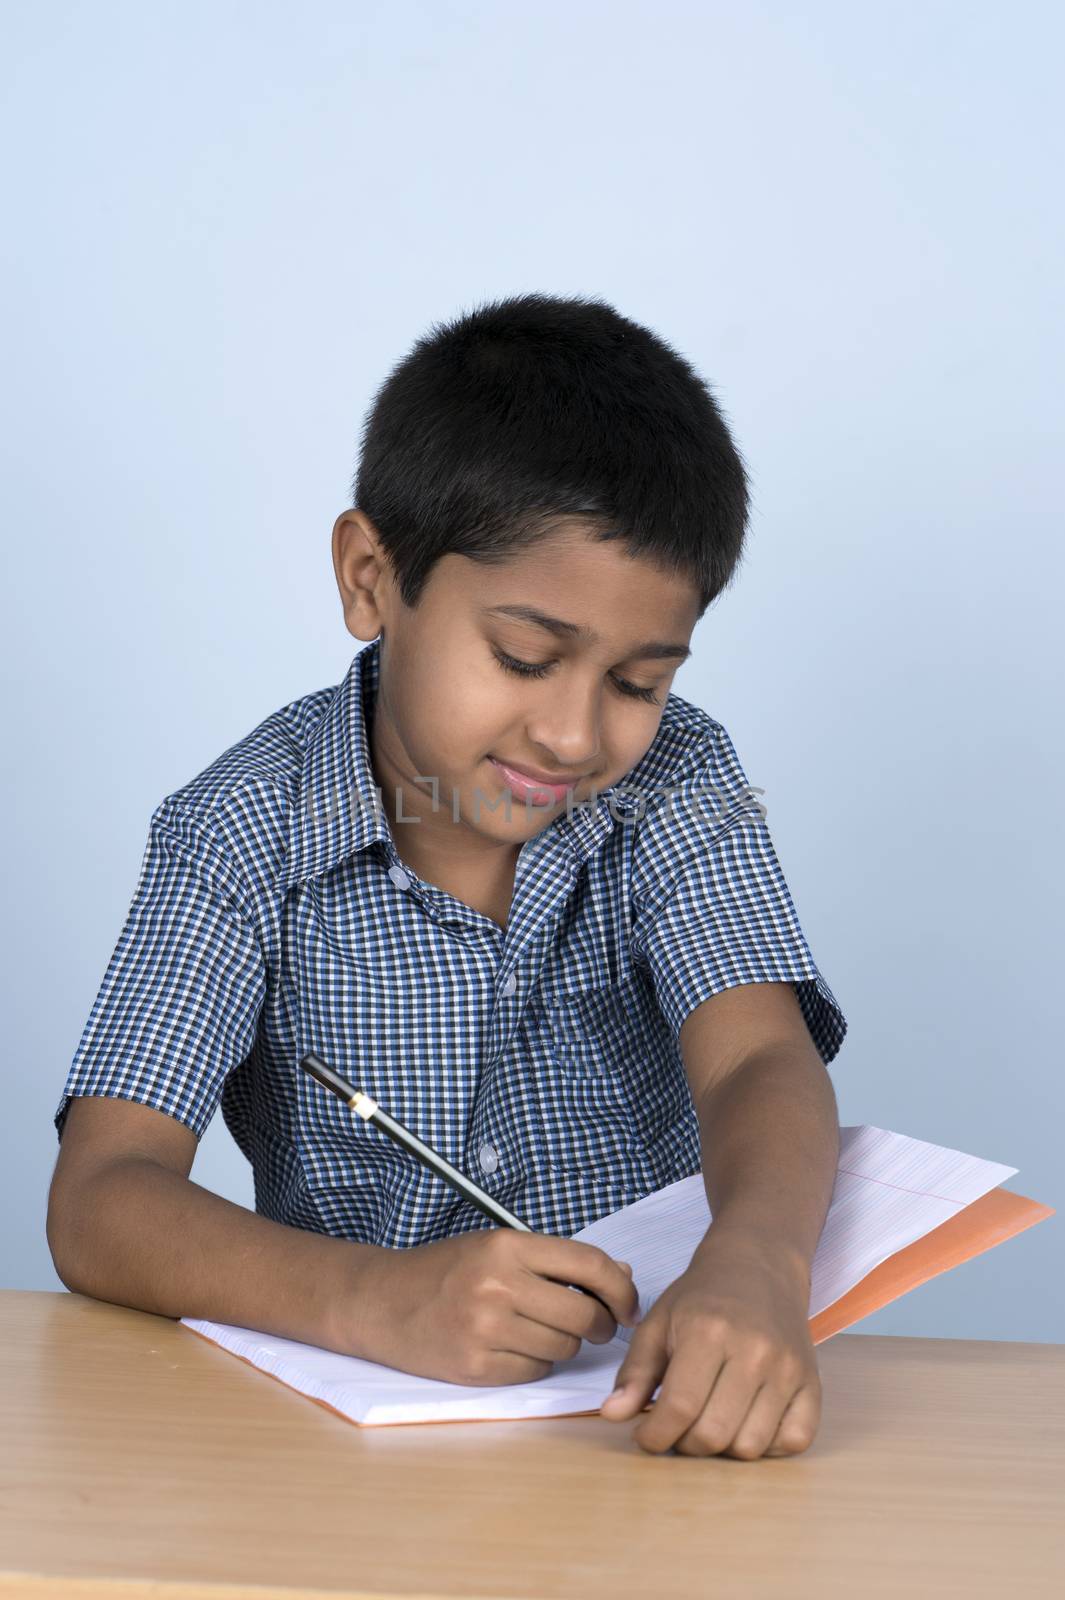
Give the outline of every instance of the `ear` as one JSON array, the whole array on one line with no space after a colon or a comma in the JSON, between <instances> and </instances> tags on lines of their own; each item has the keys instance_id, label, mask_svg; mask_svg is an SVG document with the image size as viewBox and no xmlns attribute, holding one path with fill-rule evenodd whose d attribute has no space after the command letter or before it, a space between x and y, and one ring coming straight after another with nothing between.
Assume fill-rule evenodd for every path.
<instances>
[{"instance_id":1,"label":"ear","mask_svg":"<svg viewBox=\"0 0 1065 1600\"><path fill-rule=\"evenodd\" d=\"M337 517L332 530L332 560L347 629L355 638L371 642L385 631L390 606L393 602L393 585L390 564L375 526L365 513L355 508L348 508Z\"/></svg>"}]
</instances>

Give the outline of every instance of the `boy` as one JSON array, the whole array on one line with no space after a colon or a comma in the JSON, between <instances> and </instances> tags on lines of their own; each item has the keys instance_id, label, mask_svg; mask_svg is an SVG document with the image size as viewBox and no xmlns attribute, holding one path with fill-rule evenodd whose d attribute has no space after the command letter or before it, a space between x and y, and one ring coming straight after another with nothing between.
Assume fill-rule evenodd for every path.
<instances>
[{"instance_id":1,"label":"boy","mask_svg":"<svg viewBox=\"0 0 1065 1600\"><path fill-rule=\"evenodd\" d=\"M808 1330L809 1268L835 1182L839 1122L827 1069L847 1025L810 955L759 807L724 726L668 689L694 626L738 566L748 516L745 468L709 390L676 351L602 301L528 295L489 304L429 331L381 387L367 420L352 507L336 520L331 551L347 629L364 644L342 683L287 704L157 807L128 917L85 1029L55 1119L61 1145L49 1199L47 1234L58 1274L69 1289L150 1311L241 1324L456 1382L493 1385L533 1380L636 1317L631 1268L568 1236L598 1217L702 1168L714 1221L691 1263L638 1327L604 1416L630 1419L662 1388L633 1435L646 1451L751 1458L805 1450L819 1424L820 1384ZM309 1077L297 1063L311 1049L525 1219L536 1233L497 1228ZM226 1124L254 1167L254 1214L190 1181L197 1142L220 1100Z\"/></svg>"}]
</instances>

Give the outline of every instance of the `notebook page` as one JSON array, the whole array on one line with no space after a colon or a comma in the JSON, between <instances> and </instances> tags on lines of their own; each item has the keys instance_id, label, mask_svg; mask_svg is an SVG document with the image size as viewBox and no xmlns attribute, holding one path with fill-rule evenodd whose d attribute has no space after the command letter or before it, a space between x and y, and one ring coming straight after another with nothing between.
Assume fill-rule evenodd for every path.
<instances>
[{"instance_id":1,"label":"notebook page","mask_svg":"<svg viewBox=\"0 0 1065 1600\"><path fill-rule=\"evenodd\" d=\"M584 1341L576 1357L555 1367L545 1378L526 1383L496 1387L460 1385L404 1373L389 1367L240 1327L184 1317L181 1323L304 1394L324 1402L354 1422L370 1425L456 1420L496 1420L553 1416L569 1412L596 1409L613 1387L613 1377L626 1353L626 1346L616 1338L599 1347Z\"/></svg>"},{"instance_id":2,"label":"notebook page","mask_svg":"<svg viewBox=\"0 0 1065 1600\"><path fill-rule=\"evenodd\" d=\"M632 1330L621 1327L606 1346L583 1343L578 1354L540 1380L495 1388L450 1384L244 1328L183 1317L183 1324L303 1393L328 1404L350 1420L368 1425L453 1420L500 1420L597 1410L613 1386L614 1375L624 1358ZM885 1258L919 1238L1018 1170L871 1126L841 1128L840 1159L832 1201L812 1267L811 1317L839 1299ZM687 1265L711 1221L702 1175L683 1179L594 1223L572 1236L631 1264L643 1314Z\"/></svg>"},{"instance_id":3,"label":"notebook page","mask_svg":"<svg viewBox=\"0 0 1065 1600\"><path fill-rule=\"evenodd\" d=\"M812 1265L810 1317L829 1307L886 1258L921 1237L1018 1171L1014 1168L871 1126L841 1127L839 1164L830 1207ZM594 1244L632 1265L643 1315L685 1268L712 1220L701 1173L679 1181L581 1230L574 1238ZM627 1344L633 1330L619 1326L616 1337Z\"/></svg>"}]
</instances>

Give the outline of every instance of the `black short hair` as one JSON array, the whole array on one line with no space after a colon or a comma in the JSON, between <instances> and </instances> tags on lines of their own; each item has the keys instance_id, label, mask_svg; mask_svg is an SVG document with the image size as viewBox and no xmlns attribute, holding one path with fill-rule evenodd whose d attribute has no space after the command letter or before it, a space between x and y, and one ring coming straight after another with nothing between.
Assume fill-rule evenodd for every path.
<instances>
[{"instance_id":1,"label":"black short hair","mask_svg":"<svg viewBox=\"0 0 1065 1600\"><path fill-rule=\"evenodd\" d=\"M532 293L485 303L447 322L433 324L378 389L364 424L352 501L375 525L406 606L416 606L435 561L452 552L487 564L506 560L566 520L578 520L595 539L621 539L629 552L693 582L700 595L699 617L729 582L741 557L748 516L748 485L744 463L709 387L682 356L651 330L623 316L601 298L564 298Z\"/></svg>"}]
</instances>

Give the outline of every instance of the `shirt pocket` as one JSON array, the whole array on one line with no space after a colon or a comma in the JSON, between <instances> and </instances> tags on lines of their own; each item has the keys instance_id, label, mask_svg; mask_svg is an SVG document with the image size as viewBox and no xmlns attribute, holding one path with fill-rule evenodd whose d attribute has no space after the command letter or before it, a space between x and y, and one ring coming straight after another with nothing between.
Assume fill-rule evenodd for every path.
<instances>
[{"instance_id":1,"label":"shirt pocket","mask_svg":"<svg viewBox=\"0 0 1065 1600\"><path fill-rule=\"evenodd\" d=\"M556 992L547 1004L547 1017L554 1053L560 1064L573 1070L611 1070L619 1056L639 1033L639 1012L644 1004L637 979L631 978L599 988L567 992Z\"/></svg>"},{"instance_id":2,"label":"shirt pocket","mask_svg":"<svg viewBox=\"0 0 1065 1600\"><path fill-rule=\"evenodd\" d=\"M636 976L598 988L554 994L545 1009L551 1066L543 1098L543 1123L546 1158L550 1166L588 1171L617 1168L646 1152L686 1111L686 1083L667 1028L660 1027L654 1003L640 977Z\"/></svg>"}]
</instances>

